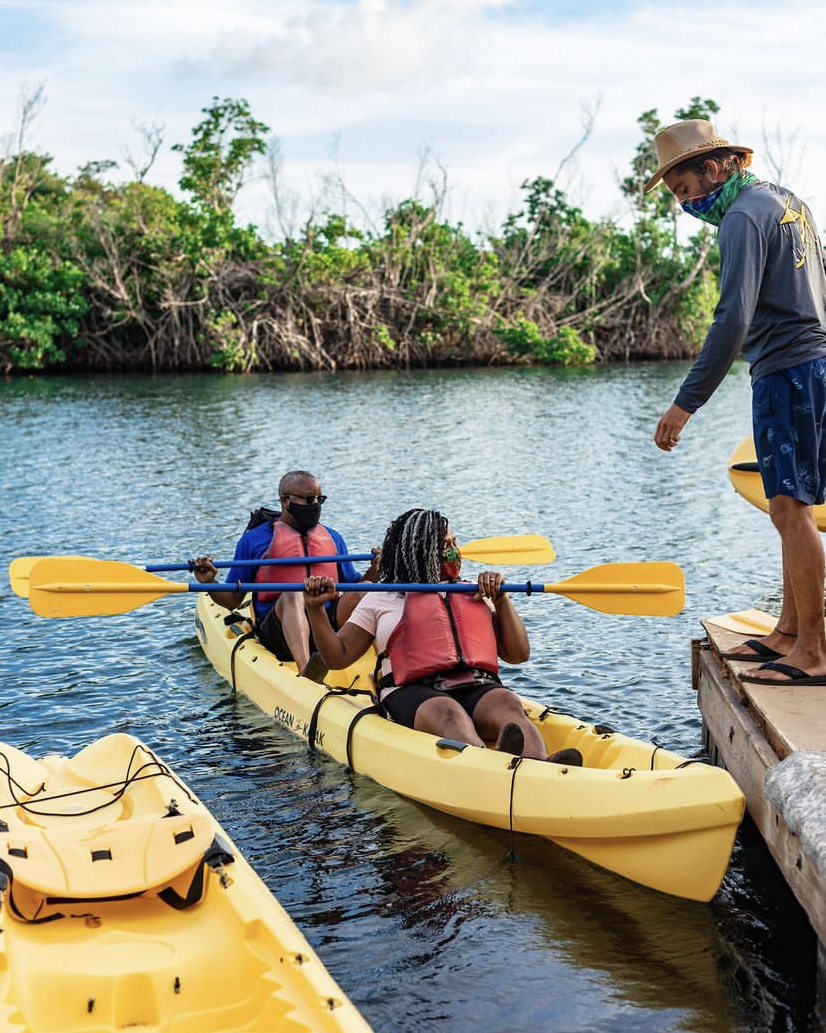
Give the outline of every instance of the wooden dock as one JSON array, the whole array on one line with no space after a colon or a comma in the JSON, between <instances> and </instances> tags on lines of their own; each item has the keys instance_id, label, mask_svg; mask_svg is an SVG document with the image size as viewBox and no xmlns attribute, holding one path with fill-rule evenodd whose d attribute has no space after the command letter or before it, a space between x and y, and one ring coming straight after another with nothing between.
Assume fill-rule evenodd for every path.
<instances>
[{"instance_id":1,"label":"wooden dock","mask_svg":"<svg viewBox=\"0 0 826 1033\"><path fill-rule=\"evenodd\" d=\"M749 813L794 894L806 912L819 941L818 962L822 1002L826 997L826 858L826 686L764 686L741 681L738 675L756 664L725 660L720 654L736 649L748 638L768 633L776 619L761 611L751 610L702 621L708 638L692 642L692 679L703 720L703 738L711 760L729 771L745 795Z\"/></svg>"}]
</instances>

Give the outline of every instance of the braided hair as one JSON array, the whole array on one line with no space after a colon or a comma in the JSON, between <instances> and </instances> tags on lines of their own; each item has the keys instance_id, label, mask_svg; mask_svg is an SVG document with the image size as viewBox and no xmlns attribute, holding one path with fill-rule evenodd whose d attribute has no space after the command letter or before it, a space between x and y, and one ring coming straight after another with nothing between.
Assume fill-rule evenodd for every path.
<instances>
[{"instance_id":1,"label":"braided hair","mask_svg":"<svg viewBox=\"0 0 826 1033\"><path fill-rule=\"evenodd\" d=\"M435 510L411 509L396 518L388 528L383 542L377 579L380 582L437 583L441 581L441 560L448 528L448 519Z\"/></svg>"}]
</instances>

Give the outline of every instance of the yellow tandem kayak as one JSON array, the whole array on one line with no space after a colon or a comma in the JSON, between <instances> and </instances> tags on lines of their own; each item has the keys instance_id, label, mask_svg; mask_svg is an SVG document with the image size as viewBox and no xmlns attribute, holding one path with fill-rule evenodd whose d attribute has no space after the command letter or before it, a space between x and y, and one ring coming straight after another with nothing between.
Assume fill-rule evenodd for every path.
<instances>
[{"instance_id":1,"label":"yellow tandem kayak","mask_svg":"<svg viewBox=\"0 0 826 1033\"><path fill-rule=\"evenodd\" d=\"M517 761L507 754L443 739L403 727L370 710L373 658L363 658L355 667L329 674L326 687L298 676L294 665L281 663L251 636L248 611L239 611L234 620L204 592L198 599L196 627L204 652L218 672L273 719L326 754L400 794L444 812L485 825L543 837L637 883L680 897L708 901L716 892L728 866L734 838L745 809L744 796L726 771L598 726L591 725L523 699L524 710L536 724L550 752L574 746L583 753L584 767L574 768L532 760Z\"/></svg>"},{"instance_id":2,"label":"yellow tandem kayak","mask_svg":"<svg viewBox=\"0 0 826 1033\"><path fill-rule=\"evenodd\" d=\"M216 821L179 778L142 743L130 735L112 733L70 757L48 756L39 761L10 746L0 743L0 879L3 909L0 937L0 1028L7 1033L101 1033L126 1029L166 1033L369 1033L369 1027L339 988L301 934Z\"/></svg>"}]
</instances>

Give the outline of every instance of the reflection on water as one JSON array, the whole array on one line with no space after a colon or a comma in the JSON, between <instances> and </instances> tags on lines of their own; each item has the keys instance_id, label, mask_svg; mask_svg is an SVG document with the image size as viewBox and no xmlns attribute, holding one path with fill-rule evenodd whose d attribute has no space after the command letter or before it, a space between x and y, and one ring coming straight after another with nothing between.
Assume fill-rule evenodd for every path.
<instances>
[{"instance_id":1,"label":"reflection on water","mask_svg":"<svg viewBox=\"0 0 826 1033\"><path fill-rule=\"evenodd\" d=\"M324 515L359 552L379 542L390 519L411 504L437 507L449 515L460 537L533 532L550 536L559 557L547 570L508 568L509 580L557 581L603 561L675 559L687 573L686 612L669 620L600 615L562 597L538 596L516 600L533 640L531 661L507 672L511 685L526 696L690 754L701 750L700 719L690 685L690 642L705 615L756 606L772 609L778 602L779 556L769 520L734 495L725 475L726 458L749 428L749 387L745 369L735 369L713 400L692 420L678 451L665 457L650 442L656 421L677 387L684 366L659 365L605 370L486 370L401 374L19 380L0 383L4 513L0 541L3 566L17 555L75 553L142 563L183 560L205 549L228 559L250 508L273 499L279 473L296 466L319 471L328 500ZM243 849L376 1030L408 1033L449 1025L458 1030L738 1033L813 1030L814 946L811 932L753 829L742 829L723 889L709 906L680 901L634 886L546 843L518 837L512 863L507 835L429 812L306 750L241 697L236 699L203 658L192 629L192 599L174 595L118 617L46 622L8 592L0 600L3 637L1 739L33 752L73 752L104 732L123 729L139 736L179 769Z\"/></svg>"}]
</instances>

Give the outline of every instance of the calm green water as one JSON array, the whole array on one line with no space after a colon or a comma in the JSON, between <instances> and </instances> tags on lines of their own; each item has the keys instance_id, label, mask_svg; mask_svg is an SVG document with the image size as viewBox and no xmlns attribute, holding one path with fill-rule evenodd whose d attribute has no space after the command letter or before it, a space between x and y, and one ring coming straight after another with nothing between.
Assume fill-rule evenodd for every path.
<instances>
[{"instance_id":1,"label":"calm green water","mask_svg":"<svg viewBox=\"0 0 826 1033\"><path fill-rule=\"evenodd\" d=\"M560 580L601 562L654 559L679 561L687 576L688 606L677 619L602 616L560 596L516 599L534 645L531 662L509 672L510 683L526 696L690 754L701 752L700 717L690 685L690 640L701 635L700 617L755 606L778 607L779 550L767 518L734 494L724 473L728 455L750 428L748 375L739 367L687 429L682 447L667 457L651 443L654 427L686 367L661 365L579 371L457 371L407 374L18 380L0 382L2 440L0 554L4 568L18 554L80 554L143 563L184 560L204 550L228 559L251 507L273 500L278 476L290 467L317 470L329 499L324 514L358 552L380 542L390 518L414 504L441 509L462 538L534 532L551 537L558 560L545 570L507 568L508 580ZM105 732L122 729L141 737L188 780L245 852L375 1030L417 1033L427 1030L695 1033L813 1030L815 940L755 831L744 826L722 889L710 905L683 902L641 889L545 843L518 840L516 862L507 861L507 836L422 809L308 751L243 699L235 699L201 654L193 629L194 596L171 596L119 617L46 621L8 590L0 599L3 740L37 754L74 751Z\"/></svg>"}]
</instances>

